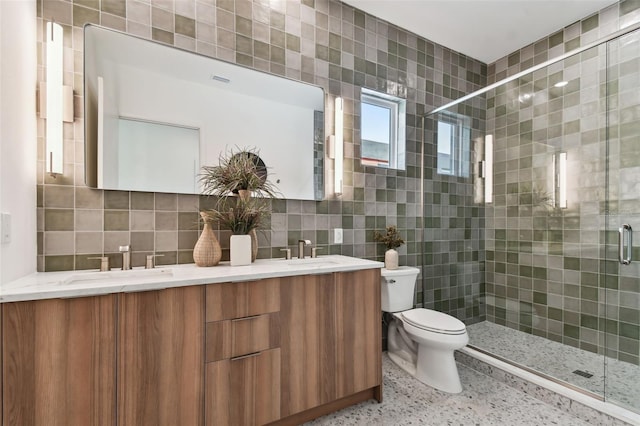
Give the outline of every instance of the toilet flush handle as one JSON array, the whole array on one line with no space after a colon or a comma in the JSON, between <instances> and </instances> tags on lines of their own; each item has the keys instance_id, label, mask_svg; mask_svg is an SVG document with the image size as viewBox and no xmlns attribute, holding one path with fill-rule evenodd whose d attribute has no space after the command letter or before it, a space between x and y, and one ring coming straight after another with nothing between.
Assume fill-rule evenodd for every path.
<instances>
[{"instance_id":1,"label":"toilet flush handle","mask_svg":"<svg viewBox=\"0 0 640 426\"><path fill-rule=\"evenodd\" d=\"M389 284L393 284L396 283L396 280L392 279L388 279L385 281Z\"/></svg>"}]
</instances>

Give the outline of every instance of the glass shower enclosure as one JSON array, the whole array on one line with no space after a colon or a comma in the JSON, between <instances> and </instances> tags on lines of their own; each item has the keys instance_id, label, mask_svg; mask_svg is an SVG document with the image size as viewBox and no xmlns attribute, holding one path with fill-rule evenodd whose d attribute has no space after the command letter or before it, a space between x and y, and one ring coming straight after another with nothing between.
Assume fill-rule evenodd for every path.
<instances>
[{"instance_id":1,"label":"glass shower enclosure","mask_svg":"<svg viewBox=\"0 0 640 426\"><path fill-rule=\"evenodd\" d=\"M431 176L425 176L425 185L455 187L456 212L446 225L442 223L442 200L424 189L424 247L423 290L427 307L445 311L467 322L471 346L601 399L640 413L640 236L633 240L633 230L640 230L640 30L630 31L526 71L425 116L425 159ZM442 292L455 294L454 303L443 301ZM461 233L451 240L455 228Z\"/></svg>"}]
</instances>

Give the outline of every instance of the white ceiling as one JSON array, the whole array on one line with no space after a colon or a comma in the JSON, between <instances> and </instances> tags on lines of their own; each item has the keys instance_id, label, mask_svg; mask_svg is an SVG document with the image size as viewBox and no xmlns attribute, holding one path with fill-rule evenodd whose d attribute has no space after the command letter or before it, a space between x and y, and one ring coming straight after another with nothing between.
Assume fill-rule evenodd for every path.
<instances>
[{"instance_id":1,"label":"white ceiling","mask_svg":"<svg viewBox=\"0 0 640 426\"><path fill-rule=\"evenodd\" d=\"M399 26L430 40L488 64L492 63L501 58L552 33L616 2L611 0L343 0L344 2L375 16Z\"/></svg>"}]
</instances>

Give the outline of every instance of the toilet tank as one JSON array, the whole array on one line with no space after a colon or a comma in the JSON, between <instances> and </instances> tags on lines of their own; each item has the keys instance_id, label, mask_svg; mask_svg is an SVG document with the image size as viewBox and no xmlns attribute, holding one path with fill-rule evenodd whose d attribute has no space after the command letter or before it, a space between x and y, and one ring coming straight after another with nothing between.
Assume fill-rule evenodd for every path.
<instances>
[{"instance_id":1,"label":"toilet tank","mask_svg":"<svg viewBox=\"0 0 640 426\"><path fill-rule=\"evenodd\" d=\"M381 301L382 311L387 312L398 312L413 309L414 294L416 281L419 271L416 267L402 266L397 269L390 270L385 268L381 269Z\"/></svg>"}]
</instances>

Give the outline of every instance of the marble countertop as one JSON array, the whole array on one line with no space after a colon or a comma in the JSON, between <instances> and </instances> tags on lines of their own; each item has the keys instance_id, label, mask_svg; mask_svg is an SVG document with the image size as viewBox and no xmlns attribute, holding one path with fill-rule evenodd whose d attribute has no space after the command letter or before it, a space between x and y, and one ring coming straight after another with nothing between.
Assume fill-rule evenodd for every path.
<instances>
[{"instance_id":1,"label":"marble countertop","mask_svg":"<svg viewBox=\"0 0 640 426\"><path fill-rule=\"evenodd\" d=\"M0 303L57 298L68 298L126 292L135 292L193 285L254 280L266 278L353 271L367 269L383 268L384 263L340 255L329 255L315 258L285 260L281 259L259 259L247 266L230 266L228 262L222 262L214 267L198 267L194 264L180 265L172 265L150 269L114 270L105 272L89 271L38 272L0 286Z\"/></svg>"}]
</instances>

